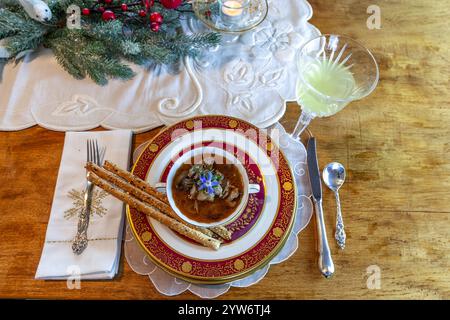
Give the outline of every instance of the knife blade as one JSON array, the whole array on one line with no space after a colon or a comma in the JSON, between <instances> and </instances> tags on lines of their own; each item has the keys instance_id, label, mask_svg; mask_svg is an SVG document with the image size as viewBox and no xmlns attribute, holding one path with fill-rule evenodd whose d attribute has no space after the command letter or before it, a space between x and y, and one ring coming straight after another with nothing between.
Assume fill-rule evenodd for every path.
<instances>
[{"instance_id":1,"label":"knife blade","mask_svg":"<svg viewBox=\"0 0 450 320\"><path fill-rule=\"evenodd\" d=\"M318 265L322 275L329 279L334 273L334 265L327 239L322 206L322 188L316 149L316 141L314 137L312 137L308 140L307 147L307 158L308 170L312 193L312 197L314 201L317 231L318 235L318 246L319 254Z\"/></svg>"},{"instance_id":2,"label":"knife blade","mask_svg":"<svg viewBox=\"0 0 450 320\"><path fill-rule=\"evenodd\" d=\"M313 137L308 140L307 147L307 161L309 174L311 185L312 195L316 201L322 200L322 187L321 180L318 163L316 149L316 141L314 137Z\"/></svg>"}]
</instances>

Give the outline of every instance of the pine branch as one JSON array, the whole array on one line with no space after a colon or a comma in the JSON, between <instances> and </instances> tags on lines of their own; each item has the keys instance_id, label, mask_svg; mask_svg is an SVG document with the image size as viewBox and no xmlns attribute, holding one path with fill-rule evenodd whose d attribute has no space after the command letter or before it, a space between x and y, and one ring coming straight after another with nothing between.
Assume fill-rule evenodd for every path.
<instances>
[{"instance_id":1,"label":"pine branch","mask_svg":"<svg viewBox=\"0 0 450 320\"><path fill-rule=\"evenodd\" d=\"M124 80L128 80L134 77L134 72L129 67L122 63L117 59L110 58L98 56L97 59L94 59L87 64L87 71L92 80L101 85L105 85L108 83L108 79L112 78Z\"/></svg>"},{"instance_id":2,"label":"pine branch","mask_svg":"<svg viewBox=\"0 0 450 320\"><path fill-rule=\"evenodd\" d=\"M133 78L134 74L130 67L122 63L118 57L101 41L97 40L93 40L85 35L82 30L73 30L63 29L51 39L47 43L52 49L58 62L62 65L65 70L78 79L82 79L88 76L96 83L102 85L107 84L109 78L114 78L126 80Z\"/></svg>"},{"instance_id":3,"label":"pine branch","mask_svg":"<svg viewBox=\"0 0 450 320\"><path fill-rule=\"evenodd\" d=\"M17 0L0 0L0 8L9 8L11 11L15 12L19 11L22 7L21 6Z\"/></svg>"},{"instance_id":4,"label":"pine branch","mask_svg":"<svg viewBox=\"0 0 450 320\"><path fill-rule=\"evenodd\" d=\"M12 34L25 30L30 26L24 18L24 17L18 14L6 9L1 8L0 11L0 38L3 38Z\"/></svg>"},{"instance_id":5,"label":"pine branch","mask_svg":"<svg viewBox=\"0 0 450 320\"><path fill-rule=\"evenodd\" d=\"M142 52L141 54L144 61L142 62L147 62L150 60L158 64L170 64L176 62L176 61L178 57L171 52L170 50L160 46L146 43L142 45Z\"/></svg>"},{"instance_id":6,"label":"pine branch","mask_svg":"<svg viewBox=\"0 0 450 320\"><path fill-rule=\"evenodd\" d=\"M162 45L171 50L175 54L180 57L189 56L194 57L198 55L200 51L207 48L212 47L219 44L221 39L220 35L217 33L203 33L199 34L190 35L180 34L173 38L162 41Z\"/></svg>"},{"instance_id":7,"label":"pine branch","mask_svg":"<svg viewBox=\"0 0 450 320\"><path fill-rule=\"evenodd\" d=\"M21 52L38 48L41 44L52 49L59 64L69 73L77 79L89 77L98 84L105 85L110 78L127 79L133 78L134 74L130 67L121 61L125 60L138 64L143 64L150 61L159 64L171 64L186 56L196 57L201 50L217 45L220 41L220 35L216 33L208 33L192 35L181 34L180 21L182 13L176 10L167 10L157 2L151 11L159 11L164 17L164 22L159 32L150 32L148 19L143 20L137 16L136 12L130 12L117 14L118 20L103 23L98 13L83 17L81 30L69 30L65 25L67 8L71 5L76 5L82 8L92 8L99 5L97 0L48 0L48 4L53 14L52 22L45 24L40 23L30 18L16 0L0 0L0 40L4 39L3 44L13 58ZM190 9L190 4L185 3L181 10ZM122 0L121 2L131 3L137 0ZM132 30L131 34L123 30Z\"/></svg>"},{"instance_id":8,"label":"pine branch","mask_svg":"<svg viewBox=\"0 0 450 320\"><path fill-rule=\"evenodd\" d=\"M97 24L94 24L90 27L85 29L85 33L91 37L96 39L104 41L113 42L122 37L123 37L123 23L117 19L113 21L105 22L101 22Z\"/></svg>"},{"instance_id":9,"label":"pine branch","mask_svg":"<svg viewBox=\"0 0 450 320\"><path fill-rule=\"evenodd\" d=\"M6 9L0 9L0 39L4 39L4 45L10 54L12 58L22 51L29 50L34 50L42 44L44 36L47 32L47 27L32 20L24 13L21 14L12 12Z\"/></svg>"},{"instance_id":10,"label":"pine branch","mask_svg":"<svg viewBox=\"0 0 450 320\"><path fill-rule=\"evenodd\" d=\"M44 32L38 31L23 33L18 33L12 36L5 39L6 43L5 47L11 55L12 58L21 52L27 50L34 50L39 47L42 43L44 39Z\"/></svg>"},{"instance_id":11,"label":"pine branch","mask_svg":"<svg viewBox=\"0 0 450 320\"><path fill-rule=\"evenodd\" d=\"M131 39L120 40L120 47L121 51L125 57L129 56L133 56L140 55L142 52L142 45L136 42Z\"/></svg>"}]
</instances>

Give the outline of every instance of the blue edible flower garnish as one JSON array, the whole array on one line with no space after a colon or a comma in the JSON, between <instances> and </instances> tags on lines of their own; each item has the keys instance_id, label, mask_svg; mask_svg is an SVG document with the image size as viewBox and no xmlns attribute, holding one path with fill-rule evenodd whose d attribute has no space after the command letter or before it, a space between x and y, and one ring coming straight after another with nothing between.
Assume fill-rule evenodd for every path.
<instances>
[{"instance_id":1,"label":"blue edible flower garnish","mask_svg":"<svg viewBox=\"0 0 450 320\"><path fill-rule=\"evenodd\" d=\"M219 181L217 180L217 176L213 175L212 171L207 171L199 176L199 180L197 181L198 189L199 191L203 190L205 192L210 195L214 195L214 188L219 185Z\"/></svg>"}]
</instances>

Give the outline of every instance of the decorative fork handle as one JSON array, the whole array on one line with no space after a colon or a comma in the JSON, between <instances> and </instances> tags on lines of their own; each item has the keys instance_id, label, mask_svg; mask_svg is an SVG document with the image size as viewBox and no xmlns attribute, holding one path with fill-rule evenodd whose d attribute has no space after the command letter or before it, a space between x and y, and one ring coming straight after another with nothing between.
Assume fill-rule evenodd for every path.
<instances>
[{"instance_id":1,"label":"decorative fork handle","mask_svg":"<svg viewBox=\"0 0 450 320\"><path fill-rule=\"evenodd\" d=\"M335 238L339 247L343 250L345 248L346 236L344 228L343 218L342 217L339 194L336 190L335 195L337 206L337 216L336 225Z\"/></svg>"},{"instance_id":2,"label":"decorative fork handle","mask_svg":"<svg viewBox=\"0 0 450 320\"><path fill-rule=\"evenodd\" d=\"M84 201L83 208L78 221L77 233L72 244L72 249L75 254L79 255L84 251L88 244L87 232L89 224L90 215L93 185L92 183L88 181L87 184L84 195Z\"/></svg>"}]
</instances>

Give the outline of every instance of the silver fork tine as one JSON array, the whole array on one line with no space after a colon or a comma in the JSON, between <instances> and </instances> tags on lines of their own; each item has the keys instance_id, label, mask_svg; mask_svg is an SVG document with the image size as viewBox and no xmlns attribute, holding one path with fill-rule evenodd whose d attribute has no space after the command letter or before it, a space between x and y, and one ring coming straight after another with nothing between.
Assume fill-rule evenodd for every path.
<instances>
[{"instance_id":1,"label":"silver fork tine","mask_svg":"<svg viewBox=\"0 0 450 320\"><path fill-rule=\"evenodd\" d=\"M95 141L95 148L96 156L95 163L98 165L100 165L100 157L98 144L96 139Z\"/></svg>"},{"instance_id":2,"label":"silver fork tine","mask_svg":"<svg viewBox=\"0 0 450 320\"><path fill-rule=\"evenodd\" d=\"M91 150L92 154L92 160L91 160L94 164L95 162L95 149L94 140L91 140L91 144L92 152Z\"/></svg>"},{"instance_id":3,"label":"silver fork tine","mask_svg":"<svg viewBox=\"0 0 450 320\"><path fill-rule=\"evenodd\" d=\"M97 153L95 149L95 140L91 140L92 148L92 162L97 163Z\"/></svg>"},{"instance_id":4,"label":"silver fork tine","mask_svg":"<svg viewBox=\"0 0 450 320\"><path fill-rule=\"evenodd\" d=\"M93 142L90 138L89 143L90 141L90 162L93 162L94 160L93 146Z\"/></svg>"},{"instance_id":5,"label":"silver fork tine","mask_svg":"<svg viewBox=\"0 0 450 320\"><path fill-rule=\"evenodd\" d=\"M93 154L93 146L92 141L93 140L89 139L90 155L90 162L94 161L93 160L94 155Z\"/></svg>"},{"instance_id":6,"label":"silver fork tine","mask_svg":"<svg viewBox=\"0 0 450 320\"><path fill-rule=\"evenodd\" d=\"M95 150L94 141L92 138L90 142L91 144L91 162L95 162Z\"/></svg>"},{"instance_id":7,"label":"silver fork tine","mask_svg":"<svg viewBox=\"0 0 450 320\"><path fill-rule=\"evenodd\" d=\"M98 165L103 165L105 157L106 151L106 146L105 146L101 148L100 153L100 164Z\"/></svg>"},{"instance_id":8,"label":"silver fork tine","mask_svg":"<svg viewBox=\"0 0 450 320\"><path fill-rule=\"evenodd\" d=\"M89 161L92 162L93 160L93 146L92 141L93 140L89 139Z\"/></svg>"},{"instance_id":9,"label":"silver fork tine","mask_svg":"<svg viewBox=\"0 0 450 320\"><path fill-rule=\"evenodd\" d=\"M91 144L90 143L90 139L88 139L87 142L87 161L90 162L91 160L91 152L90 148Z\"/></svg>"}]
</instances>

